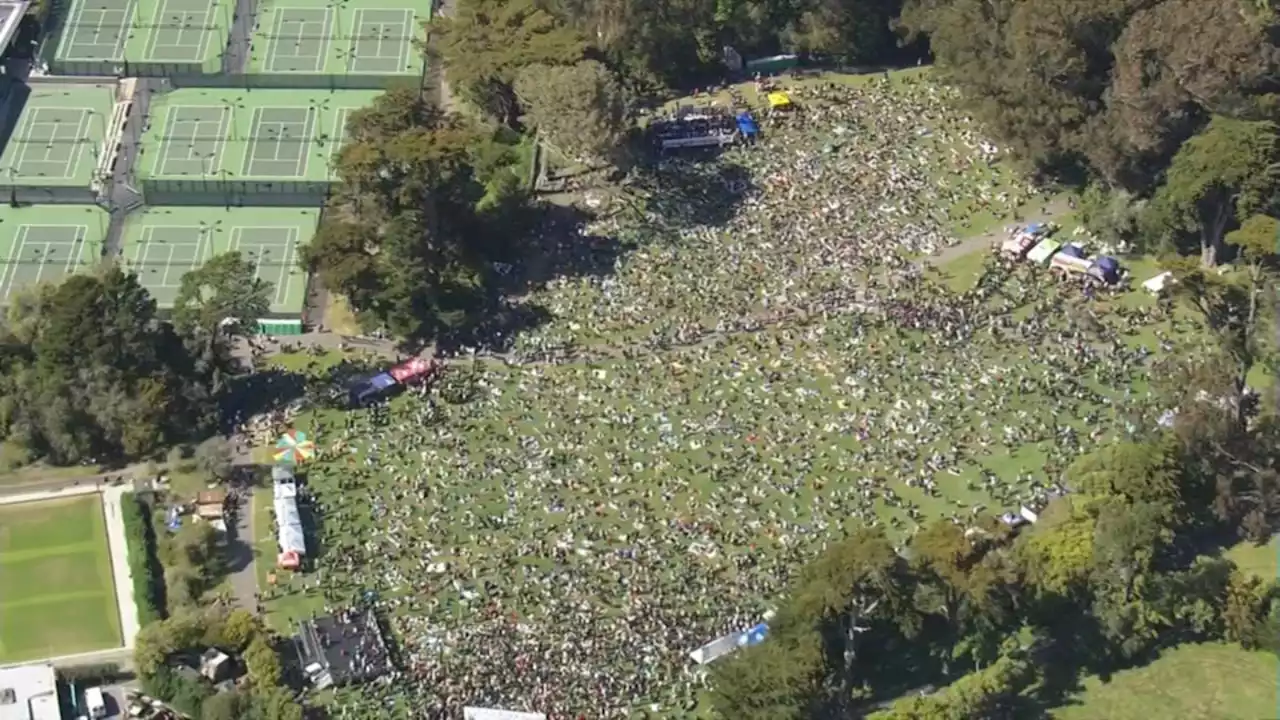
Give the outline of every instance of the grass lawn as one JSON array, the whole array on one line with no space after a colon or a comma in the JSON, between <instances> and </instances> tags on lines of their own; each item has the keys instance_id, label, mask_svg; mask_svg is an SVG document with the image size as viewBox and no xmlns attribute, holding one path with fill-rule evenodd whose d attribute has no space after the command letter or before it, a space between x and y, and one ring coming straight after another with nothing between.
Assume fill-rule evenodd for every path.
<instances>
[{"instance_id":1,"label":"grass lawn","mask_svg":"<svg viewBox=\"0 0 1280 720\"><path fill-rule=\"evenodd\" d=\"M1277 717L1280 707L1277 697L1277 658L1269 653L1242 650L1238 647L1213 643L1184 645L1168 651L1150 665L1120 672L1107 683L1091 677L1085 680L1084 689L1073 704L1053 711L1055 720L1149 720L1169 718L1205 720L1254 720Z\"/></svg>"},{"instance_id":2,"label":"grass lawn","mask_svg":"<svg viewBox=\"0 0 1280 720\"><path fill-rule=\"evenodd\" d=\"M1242 542L1229 549L1225 554L1227 558L1235 562L1242 572L1253 574L1265 580L1272 580L1280 576L1280 565L1277 560L1280 556L1280 535L1276 535L1266 544L1259 545L1248 541Z\"/></svg>"},{"instance_id":3,"label":"grass lawn","mask_svg":"<svg viewBox=\"0 0 1280 720\"><path fill-rule=\"evenodd\" d=\"M0 663L22 661L115 647L122 644L101 497L93 495L76 498L0 506L0 576L3 580L3 593L0 597Z\"/></svg>"},{"instance_id":4,"label":"grass lawn","mask_svg":"<svg viewBox=\"0 0 1280 720\"><path fill-rule=\"evenodd\" d=\"M104 472L97 466L50 467L40 464L35 464L23 467L10 472L0 474L0 486L11 485L22 485L49 481L68 480L92 476Z\"/></svg>"}]
</instances>

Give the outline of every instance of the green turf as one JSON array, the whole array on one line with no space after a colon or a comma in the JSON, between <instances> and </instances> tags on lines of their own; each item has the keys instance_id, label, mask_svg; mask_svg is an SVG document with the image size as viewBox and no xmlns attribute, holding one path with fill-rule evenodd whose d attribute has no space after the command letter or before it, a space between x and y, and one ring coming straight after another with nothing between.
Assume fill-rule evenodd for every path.
<instances>
[{"instance_id":1,"label":"green turf","mask_svg":"<svg viewBox=\"0 0 1280 720\"><path fill-rule=\"evenodd\" d=\"M26 100L16 126L0 157L0 191L16 188L90 188L101 154L112 151L104 140L115 104L114 84L36 84Z\"/></svg>"},{"instance_id":2,"label":"green turf","mask_svg":"<svg viewBox=\"0 0 1280 720\"><path fill-rule=\"evenodd\" d=\"M254 181L263 192L281 192L269 183L305 182L327 184L335 180L331 163L341 145L347 114L370 103L381 93L354 89L337 91L212 89L191 88L152 97L151 124L141 141L146 153L140 156L136 171L144 192L174 187L191 191L197 183L209 186L208 191L218 193L223 185Z\"/></svg>"},{"instance_id":3,"label":"green turf","mask_svg":"<svg viewBox=\"0 0 1280 720\"><path fill-rule=\"evenodd\" d=\"M1243 572L1255 575L1267 581L1280 579L1280 536L1275 536L1268 542L1260 544L1249 541L1242 541L1228 550L1224 555L1236 564Z\"/></svg>"},{"instance_id":4,"label":"green turf","mask_svg":"<svg viewBox=\"0 0 1280 720\"><path fill-rule=\"evenodd\" d=\"M319 210L303 208L157 207L130 214L125 228L122 249L125 267L135 272L161 308L171 308L183 274L198 267L213 256L237 249L258 268L258 277L271 284L271 313L277 315L300 315L305 301L306 274L298 264L297 248L310 242L318 222Z\"/></svg>"},{"instance_id":5,"label":"green turf","mask_svg":"<svg viewBox=\"0 0 1280 720\"><path fill-rule=\"evenodd\" d=\"M397 77L412 79L420 77L425 69L421 43L424 38L424 25L430 17L431 4L415 0L356 0L338 5L329 0L291 0L287 3L263 7L258 13L249 68L249 74Z\"/></svg>"},{"instance_id":6,"label":"green turf","mask_svg":"<svg viewBox=\"0 0 1280 720\"><path fill-rule=\"evenodd\" d=\"M1085 679L1083 691L1067 706L1051 711L1055 720L1148 720L1170 718L1205 720L1252 720L1277 717L1280 707L1277 697L1277 658L1269 653L1249 651L1225 644L1196 644L1180 646L1168 651L1148 666L1122 671L1105 683L1096 678Z\"/></svg>"},{"instance_id":7,"label":"green turf","mask_svg":"<svg viewBox=\"0 0 1280 720\"><path fill-rule=\"evenodd\" d=\"M0 664L116 647L122 643L101 498L93 495L76 498L0 506L0 577L5 591L0 596Z\"/></svg>"}]
</instances>

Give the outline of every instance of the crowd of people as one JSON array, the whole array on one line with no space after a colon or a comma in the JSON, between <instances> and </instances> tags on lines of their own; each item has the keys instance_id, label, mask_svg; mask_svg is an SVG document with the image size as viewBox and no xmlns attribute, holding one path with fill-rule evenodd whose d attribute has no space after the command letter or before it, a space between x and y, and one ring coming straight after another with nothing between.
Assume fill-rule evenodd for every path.
<instances>
[{"instance_id":1,"label":"crowd of people","mask_svg":"<svg viewBox=\"0 0 1280 720\"><path fill-rule=\"evenodd\" d=\"M332 709L337 718L460 718L465 705L537 711L554 718L692 717L703 674L687 654L715 637L754 625L775 605L790 578L832 535L855 525L882 525L902 543L925 521L996 516L1065 491L1060 473L1083 449L1131 431L1161 412L1143 388L1153 351L1132 338L1151 326L1176 337L1176 320L1160 305L1091 299L1034 268L990 262L974 287L958 294L915 265L917 257L948 245L968 216L1007 221L1036 191L994 192L993 150L967 121L948 112L949 92L926 83L877 80L857 86L808 85L790 90L802 113L771 122L763 142L720 159L746 169L746 184L721 226L675 228L657 210L580 232L647 238L606 277L557 280L529 297L553 311L550 323L520 339L513 355L451 363L448 394L436 387L353 413L304 412L296 419L323 447L305 477L322 523L313 570L264 590L266 603L299 592L333 608L372 592L394 631L401 667L392 679L340 692Z\"/></svg>"}]
</instances>

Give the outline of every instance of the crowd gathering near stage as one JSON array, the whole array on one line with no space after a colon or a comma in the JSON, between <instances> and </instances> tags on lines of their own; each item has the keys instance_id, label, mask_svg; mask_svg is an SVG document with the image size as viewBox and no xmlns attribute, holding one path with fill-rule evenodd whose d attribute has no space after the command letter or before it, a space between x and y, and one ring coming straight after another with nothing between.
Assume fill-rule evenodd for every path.
<instances>
[{"instance_id":1,"label":"crowd gathering near stage","mask_svg":"<svg viewBox=\"0 0 1280 720\"><path fill-rule=\"evenodd\" d=\"M321 524L314 567L263 590L265 606L290 593L310 596L317 607L337 608L371 592L390 621L401 665L392 679L340 691L332 712L345 720L393 717L460 719L465 705L543 712L553 719L693 716L704 674L688 654L711 639L760 623L800 567L845 527L880 524L901 544L925 521L967 522L1041 504L1062 491L1061 472L1080 452L1160 416L1161 409L1138 392L1159 349L1133 339L1140 333L1173 341L1184 329L1162 304L1090 297L1032 267L991 259L971 289L947 287L917 261L954 243L968 221L1012 225L1043 200L1035 188L997 183L1000 155L952 105L950 91L910 77L848 85L809 83L790 89L798 112L766 120L763 140L712 159L668 159L671 173L705 173L695 162L735 169L700 199L732 205L708 210L708 222L681 225L657 203L573 230L578 237L620 237L636 244L608 274L555 280L526 299L551 311L550 321L515 338L510 353L452 360L445 381L469 388L466 398L424 388L352 413L302 412L297 421L321 446L305 473L308 493Z\"/></svg>"}]
</instances>

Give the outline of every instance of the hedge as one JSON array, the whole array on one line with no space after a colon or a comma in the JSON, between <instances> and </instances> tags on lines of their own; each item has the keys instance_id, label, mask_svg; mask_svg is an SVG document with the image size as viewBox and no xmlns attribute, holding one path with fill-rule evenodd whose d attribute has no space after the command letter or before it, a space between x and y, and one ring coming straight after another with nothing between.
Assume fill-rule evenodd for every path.
<instances>
[{"instance_id":1,"label":"hedge","mask_svg":"<svg viewBox=\"0 0 1280 720\"><path fill-rule=\"evenodd\" d=\"M126 673L118 663L97 663L83 665L59 667L56 671L58 677L64 681L92 684L101 684L112 683L123 678L132 677L131 673Z\"/></svg>"},{"instance_id":2,"label":"hedge","mask_svg":"<svg viewBox=\"0 0 1280 720\"><path fill-rule=\"evenodd\" d=\"M147 502L133 493L126 493L122 498L122 515L127 541L127 553L132 576L133 594L138 611L140 625L145 626L165 617L165 606L163 570L158 557L156 539L151 521L151 508Z\"/></svg>"}]
</instances>

